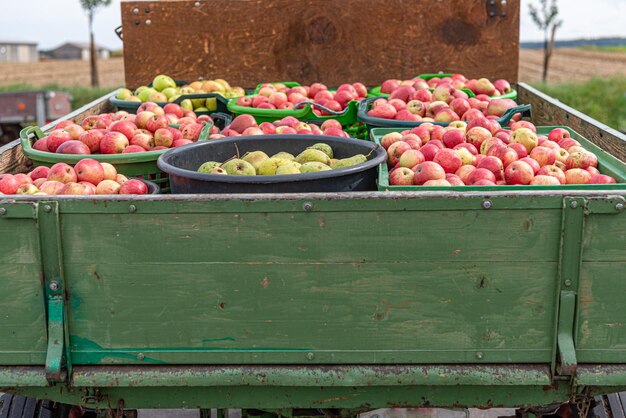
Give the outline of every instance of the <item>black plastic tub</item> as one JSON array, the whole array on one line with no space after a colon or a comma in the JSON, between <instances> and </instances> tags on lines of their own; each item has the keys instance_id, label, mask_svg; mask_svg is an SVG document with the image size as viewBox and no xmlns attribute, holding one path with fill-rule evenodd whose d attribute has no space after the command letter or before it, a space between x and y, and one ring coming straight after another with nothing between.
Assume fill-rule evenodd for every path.
<instances>
[{"instance_id":1,"label":"black plastic tub","mask_svg":"<svg viewBox=\"0 0 626 418\"><path fill-rule=\"evenodd\" d=\"M160 194L160 187L155 183L149 180L145 180L145 179L140 178L138 179L148 186L148 194L154 195L155 194Z\"/></svg>"},{"instance_id":2,"label":"black plastic tub","mask_svg":"<svg viewBox=\"0 0 626 418\"><path fill-rule=\"evenodd\" d=\"M258 136L243 136L198 142L169 150L159 157L157 164L160 169L169 174L170 192L174 194L259 193L291 193L361 191L376 190L377 165L386 160L386 153L384 149L373 142L335 137L312 135L260 135ZM237 155L243 156L247 152L259 150L271 155L281 152L287 152L296 155L311 145L322 142L331 145L337 159L350 157L356 154L369 155L367 162L354 166L340 169L311 173L264 176L242 176L199 173L195 170L206 161L225 161Z\"/></svg>"}]
</instances>

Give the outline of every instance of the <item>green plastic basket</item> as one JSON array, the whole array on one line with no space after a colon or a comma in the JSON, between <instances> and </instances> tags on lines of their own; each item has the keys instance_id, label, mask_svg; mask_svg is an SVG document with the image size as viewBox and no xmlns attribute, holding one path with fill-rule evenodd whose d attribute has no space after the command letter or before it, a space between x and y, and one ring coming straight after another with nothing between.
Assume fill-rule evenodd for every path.
<instances>
[{"instance_id":1,"label":"green plastic basket","mask_svg":"<svg viewBox=\"0 0 626 418\"><path fill-rule=\"evenodd\" d=\"M378 98L374 97L363 100L359 105L357 115L358 121L365 123L370 132L373 128L410 128L418 126L425 122L417 122L401 120L378 118L367 115L372 103ZM496 119L500 124L501 126L505 126L515 114L520 113L529 115L531 111L531 104L526 105L520 105L507 110L500 118ZM428 122L436 125L445 126L449 124L448 122Z\"/></svg>"},{"instance_id":2,"label":"green plastic basket","mask_svg":"<svg viewBox=\"0 0 626 418\"><path fill-rule=\"evenodd\" d=\"M283 82L273 82L263 83L259 83L254 90L253 94L258 94L258 93L260 89L263 84L274 84L278 83L283 84L287 87L291 88L294 87L301 86L301 84L297 82L291 81L287 81Z\"/></svg>"},{"instance_id":3,"label":"green plastic basket","mask_svg":"<svg viewBox=\"0 0 626 418\"><path fill-rule=\"evenodd\" d=\"M476 191L539 190L610 190L626 188L626 164L600 148L570 128L562 126L537 126L537 135L547 135L554 128L563 128L570 132L571 137L576 140L587 150L594 153L598 160L598 169L601 173L614 177L618 183L614 184L581 184L555 185L513 185L491 186L394 186L389 184L389 171L386 162L379 164L378 183L378 191L438 191L442 190L449 191ZM381 138L389 132L400 132L406 129L392 128L375 128L370 131L370 139L380 145Z\"/></svg>"},{"instance_id":4,"label":"green plastic basket","mask_svg":"<svg viewBox=\"0 0 626 418\"><path fill-rule=\"evenodd\" d=\"M279 110L277 109L262 109L237 105L235 100L231 100L228 104L228 110L235 116L242 114L249 114L255 117L256 123L268 122L272 122L285 117L291 116L305 122L323 123L325 120L334 119L340 122L344 126L348 126L357 122L358 101L353 101L349 102L347 107L341 112L334 112L318 104L311 101L303 102L296 104L296 109ZM313 111L314 106L327 111L332 114L328 116L318 116Z\"/></svg>"},{"instance_id":5,"label":"green plastic basket","mask_svg":"<svg viewBox=\"0 0 626 418\"><path fill-rule=\"evenodd\" d=\"M388 97L389 94L381 92L381 85L374 87L370 89L367 98L375 97ZM435 77L442 77L451 76L454 74L421 74L415 78L421 78L425 80L428 80ZM517 92L514 88L508 93L503 95L497 96L492 96L492 98L507 98L511 99L516 100L518 96ZM476 96L474 92L465 88L460 89L467 93L469 97L474 97Z\"/></svg>"},{"instance_id":6,"label":"green plastic basket","mask_svg":"<svg viewBox=\"0 0 626 418\"><path fill-rule=\"evenodd\" d=\"M390 95L386 93L381 93L381 86L376 86L371 89L370 89L368 94L367 97L370 98L377 98L379 97L388 98ZM468 96L470 98L477 96L471 90L464 88L462 88L458 90L465 92ZM435 89L431 88L429 89L431 92Z\"/></svg>"},{"instance_id":7,"label":"green plastic basket","mask_svg":"<svg viewBox=\"0 0 626 418\"><path fill-rule=\"evenodd\" d=\"M425 80L429 80L436 77L450 77L454 74L450 73L442 73L438 74L421 74L417 77ZM512 88L510 92L499 96L491 96L492 98L496 98L500 99L505 98L509 99L516 100L518 96L518 94L516 90Z\"/></svg>"},{"instance_id":8,"label":"green plastic basket","mask_svg":"<svg viewBox=\"0 0 626 418\"><path fill-rule=\"evenodd\" d=\"M204 114L209 115L216 112L226 113L230 113L227 106L229 99L226 98L218 94L212 93L201 93L197 94L188 94L182 95L172 102L156 102L156 104L162 107L170 103L180 104L184 99L201 99L216 98L216 109L205 112L196 112L197 115L202 115ZM120 100L114 97L109 98L110 103L117 107L118 109L127 111L134 114L143 102L136 102Z\"/></svg>"},{"instance_id":9,"label":"green plastic basket","mask_svg":"<svg viewBox=\"0 0 626 418\"><path fill-rule=\"evenodd\" d=\"M162 172L158 167L156 163L160 155L164 153L168 149L135 153L119 154L89 154L85 155L69 154L60 154L36 150L32 148L32 142L42 138L47 135L37 126L31 126L23 129L20 133L20 139L22 148L24 155L30 159L35 166L46 166L50 167L55 164L61 162L73 165L82 159L87 158L91 158L100 162L106 162L112 164L120 174L130 177L144 178L158 184L162 192L169 192L169 187L167 174ZM212 125L206 123L200 135L199 140L207 139Z\"/></svg>"}]
</instances>

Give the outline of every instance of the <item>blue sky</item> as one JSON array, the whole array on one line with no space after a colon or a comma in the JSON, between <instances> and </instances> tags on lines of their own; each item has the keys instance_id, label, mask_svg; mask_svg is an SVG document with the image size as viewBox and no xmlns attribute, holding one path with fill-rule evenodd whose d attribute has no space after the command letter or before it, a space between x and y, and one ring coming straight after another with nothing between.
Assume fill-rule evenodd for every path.
<instances>
[{"instance_id":1,"label":"blue sky","mask_svg":"<svg viewBox=\"0 0 626 418\"><path fill-rule=\"evenodd\" d=\"M0 0L0 39L25 40L38 42L41 49L49 49L68 41L86 42L88 38L87 20L77 0ZM557 33L557 39L572 39L581 37L626 36L626 0L559 0L560 13L564 23ZM120 0L113 0L111 5L99 11L95 20L95 36L98 43L112 49L122 48L122 43L112 31L121 24L120 11ZM522 0L520 29L522 41L541 40L543 35L534 25L528 13L528 2L538 4L538 0Z\"/></svg>"}]
</instances>

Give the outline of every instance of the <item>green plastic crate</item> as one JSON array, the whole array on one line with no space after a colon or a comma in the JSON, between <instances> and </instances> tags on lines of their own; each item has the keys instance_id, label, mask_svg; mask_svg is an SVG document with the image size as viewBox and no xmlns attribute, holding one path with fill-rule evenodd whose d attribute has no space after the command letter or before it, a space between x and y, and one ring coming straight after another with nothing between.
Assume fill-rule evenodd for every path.
<instances>
[{"instance_id":1,"label":"green plastic crate","mask_svg":"<svg viewBox=\"0 0 626 418\"><path fill-rule=\"evenodd\" d=\"M172 102L156 102L156 104L162 107L170 103L180 104L184 99L201 99L216 98L216 109L211 109L207 112L196 112L197 115L209 115L216 112L226 113L230 113L227 106L230 99L228 99L216 93L200 93L196 94L188 94L182 95ZM118 109L127 111L134 114L143 102L136 102L120 100L112 96L109 100L111 104L118 108Z\"/></svg>"},{"instance_id":2,"label":"green plastic crate","mask_svg":"<svg viewBox=\"0 0 626 418\"><path fill-rule=\"evenodd\" d=\"M371 109L371 105L378 97L372 97L364 100L359 103L357 115L358 121L365 123L369 131L375 128L402 128L406 129L418 126L424 123L431 123L437 125L446 126L450 123L446 122L419 122L372 117L366 114ZM520 113L523 115L529 115L531 111L531 104L526 105L520 105L507 110L500 118L496 119L500 124L501 126L505 126L515 114Z\"/></svg>"},{"instance_id":3,"label":"green plastic crate","mask_svg":"<svg viewBox=\"0 0 626 418\"><path fill-rule=\"evenodd\" d=\"M341 112L334 112L328 116L318 116L313 111L313 107L323 108L323 106L309 102L303 102L302 108L282 110L276 109L261 109L250 107L237 105L235 100L231 100L228 104L228 110L235 116L242 114L249 114L255 117L256 123L268 122L272 122L285 117L291 116L305 122L322 123L326 120L333 119L337 120L344 126L352 125L357 121L358 101L353 101L349 102L347 107Z\"/></svg>"},{"instance_id":4,"label":"green plastic crate","mask_svg":"<svg viewBox=\"0 0 626 418\"><path fill-rule=\"evenodd\" d=\"M141 177L156 183L160 188L163 193L169 191L168 175L159 169L156 163L160 155L167 151L167 149L163 150L149 151L137 153L119 154L89 154L85 155L67 154L60 154L36 150L32 148L32 142L42 138L46 135L38 126L31 126L23 129L20 133L21 144L24 155L30 159L35 166L46 166L50 167L55 164L61 162L73 165L82 159L87 158L91 158L100 162L106 162L112 164L120 174L130 177ZM200 139L205 140L208 136L209 132L212 125L206 124L200 135Z\"/></svg>"},{"instance_id":5,"label":"green plastic crate","mask_svg":"<svg viewBox=\"0 0 626 418\"><path fill-rule=\"evenodd\" d=\"M381 92L381 85L372 88L369 92L367 97L387 97L390 95ZM512 88L510 92L506 94L498 96L492 96L492 98L507 98L515 100L517 99L518 95L516 90ZM415 78L421 78L425 80L428 80L435 77L441 77L452 76L453 74L444 74L421 74ZM461 90L465 91L469 97L476 97L475 93L468 89L462 88Z\"/></svg>"},{"instance_id":6,"label":"green plastic crate","mask_svg":"<svg viewBox=\"0 0 626 418\"><path fill-rule=\"evenodd\" d=\"M438 191L442 190L451 191L496 191L543 190L603 190L624 189L626 181L626 164L600 148L569 127L559 126L537 126L537 134L546 136L552 129L563 128L570 132L571 137L579 142L583 148L595 154L598 160L598 170L603 174L610 175L616 179L617 184L597 184L545 185L513 185L491 186L416 186L393 186L389 184L389 172L386 161L380 164L377 185L379 191ZM370 131L370 139L380 145L381 138L389 132L400 132L407 129L389 128L375 128Z\"/></svg>"}]
</instances>

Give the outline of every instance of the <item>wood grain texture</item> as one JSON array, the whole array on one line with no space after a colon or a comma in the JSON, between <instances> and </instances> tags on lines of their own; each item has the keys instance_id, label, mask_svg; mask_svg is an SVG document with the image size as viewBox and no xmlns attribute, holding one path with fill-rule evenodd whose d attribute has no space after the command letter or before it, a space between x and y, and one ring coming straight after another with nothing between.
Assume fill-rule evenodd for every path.
<instances>
[{"instance_id":1,"label":"wood grain texture","mask_svg":"<svg viewBox=\"0 0 626 418\"><path fill-rule=\"evenodd\" d=\"M578 361L590 363L599 362L626 363L626 315L623 308L623 299L626 292L626 261L623 257L621 262L586 262L582 264L579 293L577 338L576 343Z\"/></svg>"},{"instance_id":2,"label":"wood grain texture","mask_svg":"<svg viewBox=\"0 0 626 418\"><path fill-rule=\"evenodd\" d=\"M46 332L45 317L40 277L42 272L39 264L13 264L0 264L0 279L4 296L0 305L0 365L26 365L41 364L45 363L46 339Z\"/></svg>"},{"instance_id":3,"label":"wood grain texture","mask_svg":"<svg viewBox=\"0 0 626 418\"><path fill-rule=\"evenodd\" d=\"M626 262L626 212L617 213L613 214L593 214L585 218L585 230L584 234L582 260L594 262ZM626 271L622 271L622 276L626 277Z\"/></svg>"},{"instance_id":4,"label":"wood grain texture","mask_svg":"<svg viewBox=\"0 0 626 418\"><path fill-rule=\"evenodd\" d=\"M67 264L65 269L71 309L69 315L75 363L111 362L135 362L133 351L140 350L151 362L184 363L252 363L308 363L306 353L314 352L316 360L325 363L394 363L453 363L476 362L475 351L483 351L487 362L550 362L557 263L448 263L444 265L436 262L337 264L322 262L312 264L286 264L254 265L231 263L192 263L184 266L174 263L146 264Z\"/></svg>"},{"instance_id":5,"label":"wood grain texture","mask_svg":"<svg viewBox=\"0 0 626 418\"><path fill-rule=\"evenodd\" d=\"M576 110L545 94L524 83L519 83L518 88L519 97L518 102L532 105L532 120L536 125L559 126L567 126L573 129L592 142L622 161L626 162L626 136L618 131L607 126Z\"/></svg>"},{"instance_id":6,"label":"wood grain texture","mask_svg":"<svg viewBox=\"0 0 626 418\"><path fill-rule=\"evenodd\" d=\"M233 84L253 87L260 82L293 80L305 83L319 81L332 85L357 81L374 86L389 78L409 78L425 72L461 72L471 77L505 78L516 82L518 74L519 40L519 1L510 1L499 9L496 17L489 17L485 0L475 0L455 3L407 0L300 0L245 0L239 1L211 0L198 2L192 1L141 2L131 1L121 3L123 29L126 85L133 87L149 83L158 73L166 73L178 79L193 80L200 76L207 78L225 78Z\"/></svg>"},{"instance_id":7,"label":"wood grain texture","mask_svg":"<svg viewBox=\"0 0 626 418\"><path fill-rule=\"evenodd\" d=\"M62 228L66 261L73 263L107 263L128 260L128 254L142 254L137 261L144 263L173 262L288 263L359 263L368 262L455 261L491 261L514 260L522 254L526 261L558 261L561 210L516 210L514 216L507 210L485 211L481 209L461 211L366 211L356 214L349 210L311 214L301 211L300 206L293 212L210 213L132 214L108 214L75 214L65 217ZM493 225L506 226L493 233ZM489 242L487 252L481 242ZM85 245L96 241L99 245Z\"/></svg>"}]
</instances>

